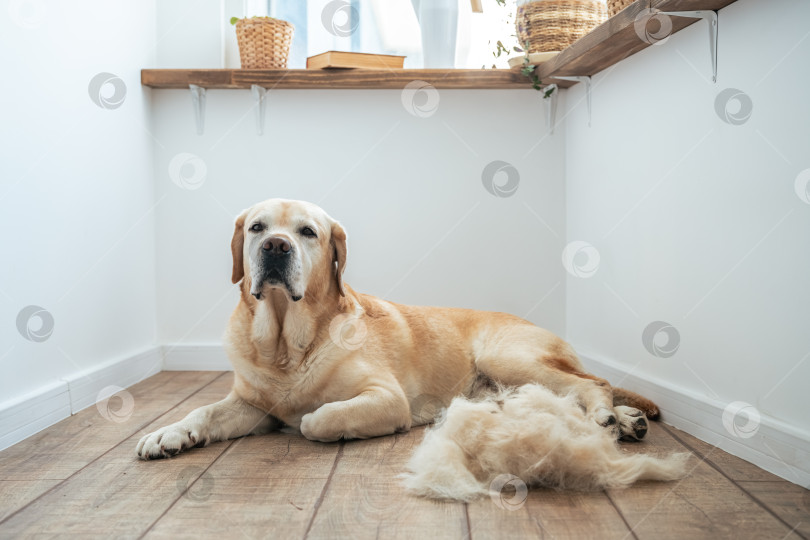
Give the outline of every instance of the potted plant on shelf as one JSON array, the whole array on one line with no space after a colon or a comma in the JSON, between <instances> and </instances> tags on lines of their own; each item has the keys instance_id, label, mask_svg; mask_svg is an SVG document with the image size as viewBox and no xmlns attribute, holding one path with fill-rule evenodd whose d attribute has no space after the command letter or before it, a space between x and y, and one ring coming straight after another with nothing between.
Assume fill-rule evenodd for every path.
<instances>
[{"instance_id":1,"label":"potted plant on shelf","mask_svg":"<svg viewBox=\"0 0 810 540\"><path fill-rule=\"evenodd\" d=\"M498 57L511 51L522 53L522 56L508 59L510 66L514 68L519 67L522 74L528 77L535 89L542 90L541 83L535 72L537 65L550 59L596 27L607 18L604 0L517 0L517 12L514 18L516 34L509 36L516 39L519 45L506 46L499 40L493 55ZM547 87L544 97L549 97L555 88ZM506 6L506 0L495 0L499 5Z\"/></svg>"},{"instance_id":2,"label":"potted plant on shelf","mask_svg":"<svg viewBox=\"0 0 810 540\"><path fill-rule=\"evenodd\" d=\"M521 43L528 43L528 53L532 58L536 55L544 60L549 59L545 56L553 56L571 45L607 19L607 12L604 0L518 0L516 23L518 38Z\"/></svg>"},{"instance_id":3,"label":"potted plant on shelf","mask_svg":"<svg viewBox=\"0 0 810 540\"><path fill-rule=\"evenodd\" d=\"M289 22L269 17L255 17L243 18L231 17L230 22L235 25L241 65L242 69L286 69L294 32L294 25Z\"/></svg>"}]
</instances>

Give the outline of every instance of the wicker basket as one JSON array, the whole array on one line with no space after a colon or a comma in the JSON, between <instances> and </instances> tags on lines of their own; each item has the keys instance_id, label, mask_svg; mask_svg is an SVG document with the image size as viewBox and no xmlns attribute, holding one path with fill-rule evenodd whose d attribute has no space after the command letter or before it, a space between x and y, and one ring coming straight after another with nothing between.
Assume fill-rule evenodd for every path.
<instances>
[{"instance_id":1,"label":"wicker basket","mask_svg":"<svg viewBox=\"0 0 810 540\"><path fill-rule=\"evenodd\" d=\"M603 0L538 0L519 5L516 20L517 34L522 46L528 45L528 53L560 51L566 48L607 19L606 8Z\"/></svg>"},{"instance_id":2,"label":"wicker basket","mask_svg":"<svg viewBox=\"0 0 810 540\"><path fill-rule=\"evenodd\" d=\"M612 17L628 6L634 2L634 0L607 0L607 4L608 16Z\"/></svg>"},{"instance_id":3,"label":"wicker basket","mask_svg":"<svg viewBox=\"0 0 810 540\"><path fill-rule=\"evenodd\" d=\"M282 20L265 17L255 17L236 20L236 33L238 42L241 65L242 69L283 69L287 67L288 59L294 31L294 25Z\"/></svg>"}]
</instances>

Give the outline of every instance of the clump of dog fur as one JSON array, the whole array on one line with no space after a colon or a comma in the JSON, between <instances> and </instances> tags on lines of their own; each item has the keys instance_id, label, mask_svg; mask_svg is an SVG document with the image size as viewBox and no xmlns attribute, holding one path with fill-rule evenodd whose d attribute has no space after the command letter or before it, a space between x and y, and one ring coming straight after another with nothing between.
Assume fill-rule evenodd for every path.
<instances>
[{"instance_id":1,"label":"clump of dog fur","mask_svg":"<svg viewBox=\"0 0 810 540\"><path fill-rule=\"evenodd\" d=\"M411 493L431 498L469 501L489 493L492 482L500 475L507 474L517 476L529 486L579 490L596 490L626 487L638 480L670 481L684 477L686 462L690 454L682 453L660 458L642 454L625 453L618 446L614 434L587 417L573 396L562 397L539 385L527 384L517 388L501 389L479 399L455 398L433 427L426 431L424 439L408 463L405 484Z\"/></svg>"}]
</instances>

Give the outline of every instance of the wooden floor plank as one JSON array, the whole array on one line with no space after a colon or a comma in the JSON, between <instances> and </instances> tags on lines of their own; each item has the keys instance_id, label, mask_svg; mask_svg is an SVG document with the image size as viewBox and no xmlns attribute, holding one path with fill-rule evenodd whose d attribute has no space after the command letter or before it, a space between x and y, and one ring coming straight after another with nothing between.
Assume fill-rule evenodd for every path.
<instances>
[{"instance_id":1,"label":"wooden floor plank","mask_svg":"<svg viewBox=\"0 0 810 540\"><path fill-rule=\"evenodd\" d=\"M470 525L471 537L476 540L493 538L533 536L542 538L565 539L595 538L606 539L621 539L628 536L629 530L620 515L603 492L560 492L548 489L530 489L523 507L511 510L508 502L515 496L511 493L506 495L507 502L499 505L497 500L483 499L469 504Z\"/></svg>"},{"instance_id":2,"label":"wooden floor plank","mask_svg":"<svg viewBox=\"0 0 810 540\"><path fill-rule=\"evenodd\" d=\"M142 435L182 418L192 409L221 399L229 392L232 381L232 374L220 376L145 428L125 439L99 459L93 462L1 523L0 527L4 536L23 536L73 534L89 538L136 538L179 498L191 480L202 473L232 442L218 443L182 454L180 459L159 460L147 462L138 460L134 451L137 442ZM151 406L145 402L144 408Z\"/></svg>"},{"instance_id":3,"label":"wooden floor plank","mask_svg":"<svg viewBox=\"0 0 810 540\"><path fill-rule=\"evenodd\" d=\"M607 491L638 539L725 538L799 538L790 528L762 508L747 494L717 470L697 456L693 456L688 465L689 475L681 481L663 483L659 482L640 482L628 489ZM630 450L661 454L683 447L659 424L652 424L649 439Z\"/></svg>"},{"instance_id":4,"label":"wooden floor plank","mask_svg":"<svg viewBox=\"0 0 810 540\"><path fill-rule=\"evenodd\" d=\"M86 537L195 537L204 536L276 538L333 537L482 538L520 536L548 538L789 538L810 537L810 493L671 427L653 423L645 443L621 445L625 451L659 454L686 449L694 450L689 478L670 483L642 482L625 490L591 493L530 490L527 499L511 512L503 501L487 498L468 504L432 502L405 494L398 476L425 433L423 427L395 436L336 444L314 443L295 433L278 433L215 444L166 460L147 462L137 460L133 450L140 436L182 417L194 408L220 400L230 389L233 374L166 372L130 389L136 406L127 422L105 421L94 406L0 453L0 521L0 537L75 535Z\"/></svg>"},{"instance_id":5,"label":"wooden floor plank","mask_svg":"<svg viewBox=\"0 0 810 540\"><path fill-rule=\"evenodd\" d=\"M705 456L711 452L711 457L707 460L712 463L731 479L735 481L780 481L779 477L744 460L721 450L685 432L671 426L664 427L676 438L680 440L686 447L700 455Z\"/></svg>"},{"instance_id":6,"label":"wooden floor plank","mask_svg":"<svg viewBox=\"0 0 810 540\"><path fill-rule=\"evenodd\" d=\"M789 482L742 459L722 451L713 446L671 426L665 426L670 433L698 455L705 456L711 453L707 461L729 478L771 512L800 534L810 538L810 490Z\"/></svg>"},{"instance_id":7,"label":"wooden floor plank","mask_svg":"<svg viewBox=\"0 0 810 540\"><path fill-rule=\"evenodd\" d=\"M23 507L41 495L62 482L62 480L56 479L44 479L42 480L0 480L0 521L12 513ZM0 531L2 531L2 524L0 524Z\"/></svg>"},{"instance_id":8,"label":"wooden floor plank","mask_svg":"<svg viewBox=\"0 0 810 540\"><path fill-rule=\"evenodd\" d=\"M406 433L360 441L347 441L307 538L463 538L466 534L466 519L463 503L439 502L415 497L407 494L398 475L404 472L405 464L424 436L424 427L418 427Z\"/></svg>"},{"instance_id":9,"label":"wooden floor plank","mask_svg":"<svg viewBox=\"0 0 810 540\"><path fill-rule=\"evenodd\" d=\"M531 488L524 504L519 507L513 493L507 493L505 503L491 497L470 503L469 508L471 537L475 539L486 538L516 537L529 535L554 539L579 538L621 539L632 536L622 516L604 492L578 492ZM641 445L622 445L634 450L641 450Z\"/></svg>"},{"instance_id":10,"label":"wooden floor plank","mask_svg":"<svg viewBox=\"0 0 810 540\"><path fill-rule=\"evenodd\" d=\"M163 414L221 374L220 372L162 372L127 389L134 399L132 414L113 421L104 418L97 407L89 407L13 446L0 452L0 488L13 485L13 489L0 489L0 521L94 460L135 432L142 426ZM110 404L115 410L123 404L119 402Z\"/></svg>"},{"instance_id":11,"label":"wooden floor plank","mask_svg":"<svg viewBox=\"0 0 810 540\"><path fill-rule=\"evenodd\" d=\"M299 539L303 537L336 458L338 445L312 442L297 434L274 433L236 440L229 448L170 510L156 523L147 536L151 538L175 538L197 530L204 524L206 536L230 537L236 534L249 538Z\"/></svg>"},{"instance_id":12,"label":"wooden floor plank","mask_svg":"<svg viewBox=\"0 0 810 540\"><path fill-rule=\"evenodd\" d=\"M777 481L741 481L739 485L766 506L798 533L810 539L810 490L781 479Z\"/></svg>"}]
</instances>

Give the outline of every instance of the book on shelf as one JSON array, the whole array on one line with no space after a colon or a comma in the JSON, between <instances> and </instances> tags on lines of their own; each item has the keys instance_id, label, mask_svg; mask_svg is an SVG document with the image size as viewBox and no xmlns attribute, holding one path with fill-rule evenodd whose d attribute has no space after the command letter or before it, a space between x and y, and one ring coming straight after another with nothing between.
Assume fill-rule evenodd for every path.
<instances>
[{"instance_id":1,"label":"book on shelf","mask_svg":"<svg viewBox=\"0 0 810 540\"><path fill-rule=\"evenodd\" d=\"M307 69L353 68L380 69L399 69L403 68L405 56L375 54L337 51L327 51L327 52L312 56L307 58L306 65Z\"/></svg>"}]
</instances>

